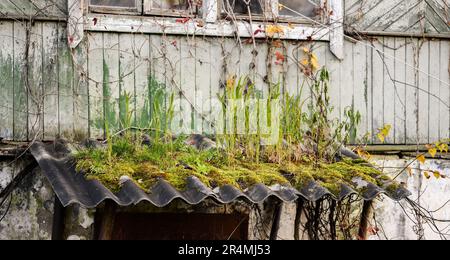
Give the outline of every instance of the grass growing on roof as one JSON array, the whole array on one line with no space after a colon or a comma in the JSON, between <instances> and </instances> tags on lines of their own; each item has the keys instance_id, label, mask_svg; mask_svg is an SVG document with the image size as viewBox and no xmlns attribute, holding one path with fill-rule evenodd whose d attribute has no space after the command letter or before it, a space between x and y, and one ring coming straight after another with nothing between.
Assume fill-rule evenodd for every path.
<instances>
[{"instance_id":1,"label":"grass growing on roof","mask_svg":"<svg viewBox=\"0 0 450 260\"><path fill-rule=\"evenodd\" d=\"M177 189L185 189L187 177L194 176L210 187L230 185L243 189L259 183L270 186L274 184L289 184L299 188L311 181L316 181L336 195L340 193L341 184L353 185L352 180L357 177L381 187L388 178L365 161L346 159L336 162L336 154L349 137L357 134L353 131L359 121L359 116L348 112L344 118L353 117L340 122L328 118L333 109L329 102L329 72L323 68L314 78L312 88L314 99L307 101L282 92L279 84L272 86L268 98L262 99L249 77L245 77L238 80L234 77L228 80L223 95L218 95L224 117L230 119L230 125L226 124L222 132L216 133L216 143L224 149L213 149L206 151L200 151L185 144L185 138L180 137L172 141L169 127L174 115L174 94L168 96L163 87L152 80L149 88L152 104L146 104L145 120L139 123L148 130L136 133L130 132L132 121L132 111L129 107L130 98L126 92L121 101L121 117L120 124L122 136L110 133L109 117L105 117L105 128L107 140L105 147L90 149L83 149L75 153L76 169L91 179L97 179L114 191L120 190L120 178L127 175L144 190L149 190L152 185L162 177ZM283 98L280 125L276 128L278 143L268 146L260 146L263 136L261 129L264 125L259 118L266 118L268 123L272 117L271 102ZM250 131L250 120L256 120L256 134ZM237 130L238 120L243 120L244 134ZM257 98L257 107L250 107L251 100ZM143 144L141 140L144 133L150 144ZM265 103L267 111L259 110ZM307 102L308 108L304 112L304 107Z\"/></svg>"},{"instance_id":2,"label":"grass growing on roof","mask_svg":"<svg viewBox=\"0 0 450 260\"><path fill-rule=\"evenodd\" d=\"M321 162L317 168L311 160L304 159L300 161L283 163L257 162L244 157L239 157L230 159L225 150L213 149L206 151L200 151L185 144L185 138L179 138L173 142L156 142L149 145L132 143L126 138L120 137L114 139L112 146L111 158L107 148L84 149L75 153L77 171L84 172L89 179L97 179L113 191L120 191L119 179L123 176L128 176L139 186L146 191L161 178L166 180L177 189L182 190L186 187L186 181L189 176L195 176L206 185L211 188L230 185L240 189L245 189L259 183L269 186L276 184L290 184L297 188L301 187L309 181L315 180L335 194L339 194L341 184L351 184L353 178L358 177L368 182L381 186L387 177L364 161L346 159L340 162L331 163ZM288 180L285 173L290 173L293 177Z\"/></svg>"}]
</instances>

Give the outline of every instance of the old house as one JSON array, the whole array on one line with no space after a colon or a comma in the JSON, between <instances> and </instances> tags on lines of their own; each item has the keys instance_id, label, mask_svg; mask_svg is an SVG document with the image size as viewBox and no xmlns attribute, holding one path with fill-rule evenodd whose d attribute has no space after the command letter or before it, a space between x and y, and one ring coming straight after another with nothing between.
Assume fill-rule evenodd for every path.
<instances>
[{"instance_id":1,"label":"old house","mask_svg":"<svg viewBox=\"0 0 450 260\"><path fill-rule=\"evenodd\" d=\"M445 225L410 218L404 200L441 220L450 219L450 207L446 204L450 198L450 162L447 154L450 132L450 25L448 0L205 0L201 1L105 0L1 0L0 5L0 239L262 239L295 239L317 238L308 227L308 212L324 200L327 214L344 200L356 197L362 209L357 213L359 233L381 239L449 238ZM70 157L70 147L88 140L106 140L111 129L122 129L126 117L133 128L147 128L157 105L167 106L169 100L158 92L173 93L177 126L186 134L207 134L214 131L210 121L218 96L233 82L244 76L248 77L261 97L270 97L274 86L307 102L314 97L313 89L304 86L309 76L322 67L328 68L330 80L329 94L332 117L343 121L356 120L349 145L362 157L366 156L399 183L393 188L365 184L364 192L354 192L354 187L342 188L340 196L332 196L326 188L314 185L292 190L281 185L255 185L243 191L226 186L213 189L192 178L188 179L185 191L176 190L164 181L158 182L147 194L122 178L122 189L116 192L77 173ZM366 215L373 210L377 221ZM331 239L348 238L330 234Z\"/></svg>"}]
</instances>

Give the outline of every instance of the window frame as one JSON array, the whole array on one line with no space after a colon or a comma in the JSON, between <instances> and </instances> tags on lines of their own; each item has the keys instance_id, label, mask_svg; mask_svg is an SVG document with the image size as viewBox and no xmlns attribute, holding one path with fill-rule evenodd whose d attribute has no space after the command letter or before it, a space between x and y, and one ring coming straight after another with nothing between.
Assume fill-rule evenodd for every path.
<instances>
[{"instance_id":1,"label":"window frame","mask_svg":"<svg viewBox=\"0 0 450 260\"><path fill-rule=\"evenodd\" d=\"M168 14L163 12L159 13L166 17L155 17L145 16L146 11L132 12L133 16L124 16L117 20L116 14L129 14L127 8L112 8L114 12L111 16L104 7L96 12L104 12L106 15L99 16L91 13L90 0L67 0L69 8L69 32L71 37L76 36L75 41L70 44L71 48L76 47L83 37L85 31L112 32L122 32L159 34L164 33L179 35L196 35L230 37L239 36L239 37L264 38L268 36L264 33L254 34L254 32L268 25L267 21L250 21L243 19L234 23L220 18L221 14L219 0L203 0L197 16L203 19L204 25L199 27L194 18L180 24ZM268 22L288 25L289 29L282 35L278 35L276 38L290 40L326 41L330 43L330 50L338 60L344 60L344 28L343 24L344 16L344 0L321 0L321 6L327 5L330 12L320 19L320 24L326 25L326 29L317 31L321 26L312 21L306 24L289 19L287 21L274 19ZM278 15L278 1L272 1L272 11ZM151 0L135 0L142 3L141 9ZM185 14L179 13L171 16L190 17ZM70 30L73 26L77 30Z\"/></svg>"},{"instance_id":2,"label":"window frame","mask_svg":"<svg viewBox=\"0 0 450 260\"><path fill-rule=\"evenodd\" d=\"M142 8L143 0L134 0L135 2L135 8L126 7L114 6L106 6L91 4L91 0L86 0L87 2L87 8L89 12L97 13L118 14L126 14L137 15L142 14Z\"/></svg>"}]
</instances>

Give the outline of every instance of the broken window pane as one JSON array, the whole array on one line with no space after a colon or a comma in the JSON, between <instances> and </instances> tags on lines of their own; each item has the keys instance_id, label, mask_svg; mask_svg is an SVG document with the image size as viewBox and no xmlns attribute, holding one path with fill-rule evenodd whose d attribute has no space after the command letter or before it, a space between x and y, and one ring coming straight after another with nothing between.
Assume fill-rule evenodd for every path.
<instances>
[{"instance_id":1,"label":"broken window pane","mask_svg":"<svg viewBox=\"0 0 450 260\"><path fill-rule=\"evenodd\" d=\"M91 5L103 6L112 7L119 7L132 8L136 7L136 0L90 0Z\"/></svg>"},{"instance_id":2,"label":"broken window pane","mask_svg":"<svg viewBox=\"0 0 450 260\"><path fill-rule=\"evenodd\" d=\"M231 12L235 14L236 15L248 15L248 11L247 4L249 5L251 14L262 15L264 10L264 0L224 0L224 8L226 12Z\"/></svg>"},{"instance_id":3,"label":"broken window pane","mask_svg":"<svg viewBox=\"0 0 450 260\"><path fill-rule=\"evenodd\" d=\"M306 16L312 18L318 15L318 11L320 7L320 0L279 0L280 5L281 3L279 14L281 16L299 17ZM283 5L287 7L288 8L283 8Z\"/></svg>"}]
</instances>

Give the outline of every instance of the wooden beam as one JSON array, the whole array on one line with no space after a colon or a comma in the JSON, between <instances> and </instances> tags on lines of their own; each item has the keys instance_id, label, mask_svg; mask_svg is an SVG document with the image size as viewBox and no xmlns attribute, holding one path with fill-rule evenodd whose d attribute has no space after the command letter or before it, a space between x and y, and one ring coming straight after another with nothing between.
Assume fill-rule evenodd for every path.
<instances>
[{"instance_id":1,"label":"wooden beam","mask_svg":"<svg viewBox=\"0 0 450 260\"><path fill-rule=\"evenodd\" d=\"M281 202L279 202L275 204L275 206L273 216L272 226L270 236L270 240L277 240L278 236L278 233L280 225L281 216L283 203Z\"/></svg>"},{"instance_id":2,"label":"wooden beam","mask_svg":"<svg viewBox=\"0 0 450 260\"><path fill-rule=\"evenodd\" d=\"M294 240L300 240L300 231L301 219L305 201L304 200L303 198L299 198L297 201L296 213L295 217L294 232Z\"/></svg>"},{"instance_id":3,"label":"wooden beam","mask_svg":"<svg viewBox=\"0 0 450 260\"><path fill-rule=\"evenodd\" d=\"M55 193L54 206L53 222L52 227L52 240L64 240L65 223L65 219L66 213L64 206L61 203L59 199Z\"/></svg>"},{"instance_id":4,"label":"wooden beam","mask_svg":"<svg viewBox=\"0 0 450 260\"><path fill-rule=\"evenodd\" d=\"M364 201L363 206L363 210L362 210L360 222L358 234L358 239L361 240L367 240L368 236L368 230L373 213L373 204L374 204L373 200L369 200L371 201Z\"/></svg>"},{"instance_id":5,"label":"wooden beam","mask_svg":"<svg viewBox=\"0 0 450 260\"><path fill-rule=\"evenodd\" d=\"M184 23L177 22L175 18L150 17L144 16L114 15L109 15L87 14L86 19L85 30L89 31L102 32L142 33L153 34L178 35L185 36L190 35L205 36L234 37L237 35L244 38L251 38L251 37L263 39L267 37L265 33L261 32L254 35L255 31L265 28L266 23L254 21L251 25L245 21L239 21L232 23L229 21L218 21L215 23L208 23L203 26L198 26L196 21L192 19ZM320 29L318 26L298 24L290 26L280 23L283 27L284 33L278 37L279 39L328 41L330 37L328 29Z\"/></svg>"},{"instance_id":6,"label":"wooden beam","mask_svg":"<svg viewBox=\"0 0 450 260\"><path fill-rule=\"evenodd\" d=\"M113 201L107 200L109 201L105 201L105 205L103 209L99 231L99 235L98 240L111 240L112 238L114 227L115 218L117 206L115 202Z\"/></svg>"}]
</instances>

